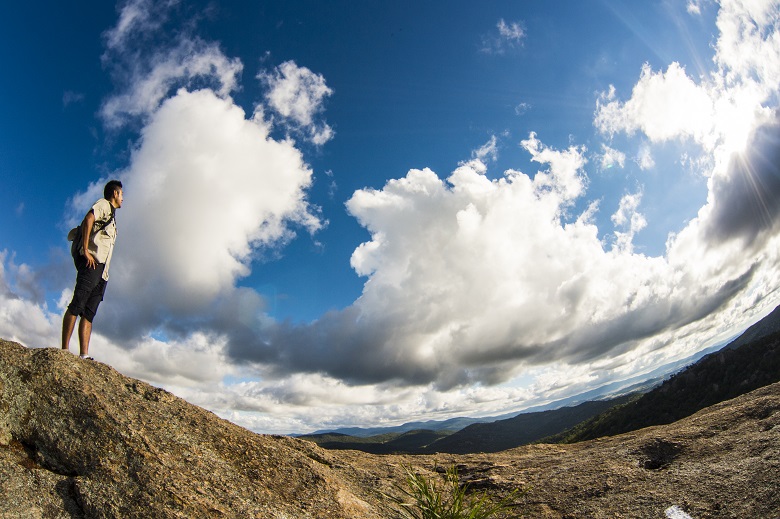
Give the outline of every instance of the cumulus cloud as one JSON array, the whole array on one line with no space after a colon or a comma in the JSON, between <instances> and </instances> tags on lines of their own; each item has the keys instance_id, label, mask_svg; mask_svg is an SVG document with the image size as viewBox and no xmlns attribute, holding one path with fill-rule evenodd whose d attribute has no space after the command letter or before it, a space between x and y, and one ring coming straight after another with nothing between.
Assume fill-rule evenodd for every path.
<instances>
[{"instance_id":1,"label":"cumulus cloud","mask_svg":"<svg viewBox=\"0 0 780 519\"><path fill-rule=\"evenodd\" d=\"M95 350L100 352L100 359L107 362L126 375L139 378L167 388L181 390L190 386L212 387L221 383L223 379L237 372L236 368L229 363L225 354L225 340L215 334L196 331L184 338L168 338L161 340L148 335L136 341L131 351L102 336L98 336Z\"/></svg>"},{"instance_id":2,"label":"cumulus cloud","mask_svg":"<svg viewBox=\"0 0 780 519\"><path fill-rule=\"evenodd\" d=\"M632 134L637 131L641 131L654 142L661 142L682 137L689 137L703 143L711 135L714 107L713 102L709 95L690 78L679 64L673 62L665 73L654 73L647 64L643 67L640 79L633 89L631 99L624 103L615 100L614 88L603 94L599 100L595 123L601 131L611 134L622 132ZM710 146L714 143L707 142Z\"/></svg>"},{"instance_id":3,"label":"cumulus cloud","mask_svg":"<svg viewBox=\"0 0 780 519\"><path fill-rule=\"evenodd\" d=\"M218 45L195 36L192 20L174 28L168 25L182 7L178 1L156 2L133 0L123 3L117 25L105 33L106 49L104 59L120 88L103 103L101 114L107 127L116 128L132 120L141 122L141 133L126 169L111 176L119 176L125 185L126 202L117 217L121 235L111 273L111 297L123 303L102 309L109 340L134 340L127 343L141 352L154 334L162 334L174 344L202 343L205 336L227 348L227 339L222 330L230 330L229 338L255 334L266 322L264 299L253 290L239 287L239 281L250 273L252 263L277 251L295 237L297 230L313 233L325 224L317 208L310 205L306 197L313 173L292 140L276 141L270 135L273 123L265 117L262 103L250 117L229 96L237 88L243 65L239 59L225 56ZM314 117L322 111L322 101L330 92L321 76L287 61L269 81L271 108L312 130L310 137L317 143L325 142L328 126L315 127ZM102 178L71 198L73 224L80 219L95 199L102 197Z\"/></svg>"},{"instance_id":4,"label":"cumulus cloud","mask_svg":"<svg viewBox=\"0 0 780 519\"><path fill-rule=\"evenodd\" d=\"M650 258L632 253L631 238L646 224L638 210L640 195L625 195L613 220L622 230L613 249L605 249L591 220L593 207L572 221L566 216L588 183L583 171L586 149L575 147L560 151L545 145L533 134L520 144L542 168L532 175L509 169L500 180L489 180L484 174L487 167L476 158L464 163L444 181L431 170L411 170L405 177L389 181L381 190L365 189L355 192L346 207L371 234L371 239L356 249L350 262L357 273L367 278L361 297L348 309L327 314L308 326L279 325L269 328L265 348L245 347L231 352L245 361L270 362L275 376L300 372L321 373L356 384L383 383L415 384L447 390L475 383L495 384L508 380L525 366L556 361L574 365L629 353L645 338L690 324L729 301L752 278L750 269L703 278L687 274L684 264L673 265L661 258Z\"/></svg>"},{"instance_id":5,"label":"cumulus cloud","mask_svg":"<svg viewBox=\"0 0 780 519\"><path fill-rule=\"evenodd\" d=\"M123 237L116 250L123 257L112 269L112 285L126 305L116 317L116 329L130 336L143 324L142 330L162 325L173 316L182 318L207 312L218 299L222 305L240 296L235 290L237 281L249 273L252 261L258 259L258 251L280 247L294 236L293 225L314 233L323 223L305 200L312 175L301 154L289 141L277 142L270 138L268 123L260 119L247 119L242 109L210 90L189 91L181 90L156 111L143 131L139 147L132 153L131 166L122 174L128 201L117 216Z\"/></svg>"},{"instance_id":6,"label":"cumulus cloud","mask_svg":"<svg viewBox=\"0 0 780 519\"><path fill-rule=\"evenodd\" d=\"M285 433L292 431L310 432L319 429L331 429L358 425L391 426L415 420L448 419L455 414L474 416L476 407L484 415L504 413L509 405L519 407L533 397L527 388L466 387L447 392L438 391L432 387L393 387L386 385L349 385L338 379L317 374L297 373L270 384L259 381L249 381L222 387L208 394L189 393L188 397L193 400L202 400L211 409L223 410L220 415L255 430ZM317 409L316 413L306 413L307 409Z\"/></svg>"},{"instance_id":7,"label":"cumulus cloud","mask_svg":"<svg viewBox=\"0 0 780 519\"><path fill-rule=\"evenodd\" d=\"M334 92L326 84L322 75L314 73L306 67L302 67L291 61L287 61L272 71L261 72L258 77L268 88L266 99L268 106L294 130L304 135L306 139L316 145L324 144L333 138L334 133L331 127L324 122L316 120L324 108L324 100Z\"/></svg>"}]
</instances>

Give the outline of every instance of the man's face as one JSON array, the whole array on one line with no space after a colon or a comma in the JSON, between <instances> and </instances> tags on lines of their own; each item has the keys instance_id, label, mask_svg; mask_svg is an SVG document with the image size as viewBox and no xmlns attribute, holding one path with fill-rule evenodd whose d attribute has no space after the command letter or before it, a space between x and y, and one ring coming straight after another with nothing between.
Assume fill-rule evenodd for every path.
<instances>
[{"instance_id":1,"label":"man's face","mask_svg":"<svg viewBox=\"0 0 780 519\"><path fill-rule=\"evenodd\" d=\"M116 205L117 209L122 207L123 199L123 190L121 189L116 189L114 192L114 198Z\"/></svg>"}]
</instances>

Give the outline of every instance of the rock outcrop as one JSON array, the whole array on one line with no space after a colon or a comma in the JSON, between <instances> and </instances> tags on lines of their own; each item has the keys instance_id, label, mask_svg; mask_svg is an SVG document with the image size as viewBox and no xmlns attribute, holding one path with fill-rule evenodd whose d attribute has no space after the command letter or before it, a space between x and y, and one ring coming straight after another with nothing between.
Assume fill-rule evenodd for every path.
<instances>
[{"instance_id":1,"label":"rock outcrop","mask_svg":"<svg viewBox=\"0 0 780 519\"><path fill-rule=\"evenodd\" d=\"M518 501L517 513L529 517L569 518L590 517L661 518L673 506L695 518L779 517L780 504L780 384L774 384L704 410L673 424L643 429L627 434L569 445L534 445L492 454L404 456L382 456L353 451L326 451L309 442L285 437L257 435L148 384L123 376L108 366L54 349L32 349L0 340L0 518L203 518L391 518L400 516L388 495L399 495L406 465L435 478L442 467L456 465L463 480L498 497L519 488L527 491Z\"/></svg>"},{"instance_id":2,"label":"rock outcrop","mask_svg":"<svg viewBox=\"0 0 780 519\"><path fill-rule=\"evenodd\" d=\"M105 364L84 360L58 349L27 349L20 345L0 342L0 493L4 496L0 508L3 517L58 517L171 518L227 517L283 519L294 518L383 517L373 507L354 496L312 444L283 437L261 436L232 424L165 391L123 376Z\"/></svg>"}]
</instances>

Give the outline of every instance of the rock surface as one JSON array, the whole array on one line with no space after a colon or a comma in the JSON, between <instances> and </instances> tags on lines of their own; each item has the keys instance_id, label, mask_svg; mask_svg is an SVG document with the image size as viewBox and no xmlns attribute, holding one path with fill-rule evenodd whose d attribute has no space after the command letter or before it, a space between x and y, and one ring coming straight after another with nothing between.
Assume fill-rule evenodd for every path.
<instances>
[{"instance_id":1,"label":"rock surface","mask_svg":"<svg viewBox=\"0 0 780 519\"><path fill-rule=\"evenodd\" d=\"M704 410L674 424L648 428L627 434L570 445L534 445L492 454L404 456L382 456L353 451L326 451L307 441L254 434L148 384L123 376L108 366L55 349L29 349L14 343L0 342L0 518L85 518L110 517L197 518L202 517L284 519L301 518L399 518L394 502L382 494L398 496L406 465L435 478L441 468L456 464L463 480L498 497L520 487L527 491L518 501L517 516L557 518L603 517L662 518L673 505L694 518L780 518L780 384L774 384Z\"/></svg>"},{"instance_id":2,"label":"rock surface","mask_svg":"<svg viewBox=\"0 0 780 519\"><path fill-rule=\"evenodd\" d=\"M257 435L228 422L165 391L123 376L108 366L55 349L29 349L9 343L0 343L0 492L5 496L0 507L3 517L141 517L164 518L226 517L291 518L381 517L375 509L350 492L349 487L312 445L288 438Z\"/></svg>"}]
</instances>

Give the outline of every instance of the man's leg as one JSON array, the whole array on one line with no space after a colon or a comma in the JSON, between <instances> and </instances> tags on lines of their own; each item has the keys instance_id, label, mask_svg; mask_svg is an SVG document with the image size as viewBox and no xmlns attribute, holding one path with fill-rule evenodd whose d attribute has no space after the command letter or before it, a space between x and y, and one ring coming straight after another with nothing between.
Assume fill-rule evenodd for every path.
<instances>
[{"instance_id":1,"label":"man's leg","mask_svg":"<svg viewBox=\"0 0 780 519\"><path fill-rule=\"evenodd\" d=\"M95 269L91 269L86 265L86 261L83 256L79 256L74 261L77 272L76 282L72 299L65 312L63 317L62 336L62 349L69 350L69 345L75 326L78 316L83 316L91 294L100 280L100 273Z\"/></svg>"},{"instance_id":2,"label":"man's leg","mask_svg":"<svg viewBox=\"0 0 780 519\"><path fill-rule=\"evenodd\" d=\"M89 346L91 336L93 319L95 318L98 308L104 296L107 284L101 277L91 293L88 300L83 314L79 322L79 330L80 356L88 356ZM102 269L103 265L99 264L98 273L102 273Z\"/></svg>"},{"instance_id":3,"label":"man's leg","mask_svg":"<svg viewBox=\"0 0 780 519\"><path fill-rule=\"evenodd\" d=\"M79 336L80 351L80 355L84 356L88 355L89 345L90 340L91 336L92 326L92 322L82 316L79 322L79 328L78 332Z\"/></svg>"},{"instance_id":4,"label":"man's leg","mask_svg":"<svg viewBox=\"0 0 780 519\"><path fill-rule=\"evenodd\" d=\"M62 330L62 349L69 350L69 345L70 339L74 330L77 317L66 310L63 317Z\"/></svg>"},{"instance_id":5,"label":"man's leg","mask_svg":"<svg viewBox=\"0 0 780 519\"><path fill-rule=\"evenodd\" d=\"M64 349L69 349L69 343L77 318L81 316L78 333L80 346L80 354L86 356L88 351L92 328L92 321L105 291L106 282L102 280L103 264L98 264L97 268L89 268L82 256L76 259L78 273L73 298L63 318L62 345Z\"/></svg>"}]
</instances>

